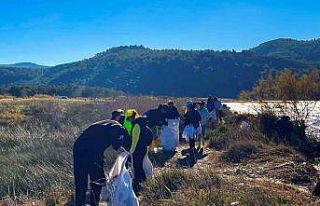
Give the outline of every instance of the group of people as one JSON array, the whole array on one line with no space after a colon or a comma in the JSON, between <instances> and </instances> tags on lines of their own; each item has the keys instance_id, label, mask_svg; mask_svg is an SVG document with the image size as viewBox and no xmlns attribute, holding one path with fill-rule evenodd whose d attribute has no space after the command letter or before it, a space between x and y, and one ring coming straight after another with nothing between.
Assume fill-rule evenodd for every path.
<instances>
[{"instance_id":1,"label":"group of people","mask_svg":"<svg viewBox=\"0 0 320 206\"><path fill-rule=\"evenodd\" d=\"M144 113L141 117L136 110L132 109L126 110L119 109L112 112L111 119L99 121L91 125L86 129L82 133L76 140L73 147L74 168L75 188L75 202L76 206L81 206L85 205L86 194L88 185L88 181L89 177L91 189L90 200L90 205L99 205L101 189L105 183L104 162L104 151L111 146L115 150L120 153L126 151L131 152L134 173L133 184L133 190L139 193L141 182L147 179L143 169L143 159L148 153L148 148L153 143L159 139L159 128L167 124L168 119L181 119L184 126L192 126L197 129L201 127L202 140L200 142L201 147L203 143L203 138L205 135L206 129L210 121L218 119L220 114L222 120L222 110L221 102L215 98L209 97L207 103L207 109L204 102L196 103L189 101L185 105L187 109L184 115L181 116L173 101L169 101L167 104L161 105ZM195 138L189 140L190 148L195 148Z\"/></svg>"},{"instance_id":2,"label":"group of people","mask_svg":"<svg viewBox=\"0 0 320 206\"><path fill-rule=\"evenodd\" d=\"M223 106L221 102L217 97L213 97L210 95L207 100L207 104L203 101L199 102L195 102L189 101L186 104L187 111L186 112L183 119L184 119L183 124L184 128L192 126L194 134L188 135L193 138L188 138L190 149L192 152L195 148L195 143L198 138L199 142L199 149L203 146L204 139L206 135L207 129L213 129L217 123L223 123Z\"/></svg>"}]
</instances>

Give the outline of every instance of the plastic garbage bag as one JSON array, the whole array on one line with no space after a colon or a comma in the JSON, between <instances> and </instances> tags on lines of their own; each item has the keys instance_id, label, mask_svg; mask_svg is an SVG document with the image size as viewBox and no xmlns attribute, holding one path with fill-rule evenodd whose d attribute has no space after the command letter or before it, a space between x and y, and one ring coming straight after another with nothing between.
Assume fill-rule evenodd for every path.
<instances>
[{"instance_id":1,"label":"plastic garbage bag","mask_svg":"<svg viewBox=\"0 0 320 206\"><path fill-rule=\"evenodd\" d=\"M174 138L174 133L168 126L164 126L161 133L161 145L164 151L174 151L176 147L176 144Z\"/></svg>"},{"instance_id":2,"label":"plastic garbage bag","mask_svg":"<svg viewBox=\"0 0 320 206\"><path fill-rule=\"evenodd\" d=\"M151 178L153 177L154 169L152 163L149 158L148 153L149 152L147 152L143 160L143 168L147 179Z\"/></svg>"},{"instance_id":3,"label":"plastic garbage bag","mask_svg":"<svg viewBox=\"0 0 320 206\"><path fill-rule=\"evenodd\" d=\"M240 129L244 131L250 131L251 127L251 125L246 121L242 121L240 124Z\"/></svg>"},{"instance_id":4,"label":"plastic garbage bag","mask_svg":"<svg viewBox=\"0 0 320 206\"><path fill-rule=\"evenodd\" d=\"M168 121L167 119L168 125L169 126L163 126L163 128L161 132L161 146L162 146L164 151L175 151L176 148L179 144L179 120L175 119L169 119Z\"/></svg>"},{"instance_id":5,"label":"plastic garbage bag","mask_svg":"<svg viewBox=\"0 0 320 206\"><path fill-rule=\"evenodd\" d=\"M102 189L100 197L102 202L108 202L108 206L138 206L139 204L136 196L133 190L132 183L132 179L130 174L128 170L125 165L127 161L129 156L129 152L123 152L118 155L116 160L107 177L106 185Z\"/></svg>"},{"instance_id":6,"label":"plastic garbage bag","mask_svg":"<svg viewBox=\"0 0 320 206\"><path fill-rule=\"evenodd\" d=\"M188 124L190 125L187 125L184 129L182 137L188 141L188 143L190 139L195 139L196 137L197 131L192 124Z\"/></svg>"},{"instance_id":7,"label":"plastic garbage bag","mask_svg":"<svg viewBox=\"0 0 320 206\"><path fill-rule=\"evenodd\" d=\"M179 119L169 119L168 122L168 127L172 130L173 134L173 136L174 142L176 147L179 146L179 129L180 131L179 123Z\"/></svg>"}]
</instances>

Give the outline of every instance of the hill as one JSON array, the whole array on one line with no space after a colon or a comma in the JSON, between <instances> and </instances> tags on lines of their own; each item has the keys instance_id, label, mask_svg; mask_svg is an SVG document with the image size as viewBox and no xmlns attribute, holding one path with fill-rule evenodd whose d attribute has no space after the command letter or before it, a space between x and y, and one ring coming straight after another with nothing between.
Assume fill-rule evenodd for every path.
<instances>
[{"instance_id":1,"label":"hill","mask_svg":"<svg viewBox=\"0 0 320 206\"><path fill-rule=\"evenodd\" d=\"M205 96L209 94L213 94L221 97L234 98L238 96L241 91L250 89L260 77L269 71L278 71L288 68L299 72L303 72L311 68L313 63L307 62L298 58L283 58L283 56L275 56L267 54L263 55L259 53L257 48L249 51L238 52L232 51L196 50L185 50L167 49L159 50L146 48L142 46L123 46L121 47L112 48L97 54L91 58L76 62L54 66L49 68L28 70L24 69L19 70L7 68L0 68L0 72L4 70L5 74L0 77L0 84L7 84L55 85L57 84L78 85L94 87L106 87L134 94L177 96Z\"/></svg>"},{"instance_id":2,"label":"hill","mask_svg":"<svg viewBox=\"0 0 320 206\"><path fill-rule=\"evenodd\" d=\"M9 64L0 64L0 67L8 67L23 68L47 68L48 66L41 65L30 62L19 62L21 63Z\"/></svg>"},{"instance_id":3,"label":"hill","mask_svg":"<svg viewBox=\"0 0 320 206\"><path fill-rule=\"evenodd\" d=\"M40 77L41 75L41 70L37 68L36 69L32 68L22 68L10 67L0 66L0 83L1 85L16 84L28 84L35 81L37 77Z\"/></svg>"},{"instance_id":4,"label":"hill","mask_svg":"<svg viewBox=\"0 0 320 206\"><path fill-rule=\"evenodd\" d=\"M277 57L289 59L293 60L297 60L314 64L320 64L320 39L311 40L307 41L302 40L286 39L282 38L266 42L250 50L251 51L259 55Z\"/></svg>"}]
</instances>

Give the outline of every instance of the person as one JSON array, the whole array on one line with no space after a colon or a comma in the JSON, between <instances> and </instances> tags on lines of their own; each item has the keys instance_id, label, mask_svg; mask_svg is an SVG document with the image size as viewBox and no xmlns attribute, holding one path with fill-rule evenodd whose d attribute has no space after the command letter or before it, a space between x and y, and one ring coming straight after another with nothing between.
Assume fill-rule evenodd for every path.
<instances>
[{"instance_id":1,"label":"person","mask_svg":"<svg viewBox=\"0 0 320 206\"><path fill-rule=\"evenodd\" d=\"M148 122L148 125L151 127L157 126L161 126L166 124L166 112L167 107L164 105L160 104L157 109L151 109L146 112L145 112L143 116L147 118Z\"/></svg>"},{"instance_id":2,"label":"person","mask_svg":"<svg viewBox=\"0 0 320 206\"><path fill-rule=\"evenodd\" d=\"M184 116L184 125L185 127L189 125L193 126L195 131L197 130L200 125L201 117L199 113L195 110L195 106L192 101L190 101L186 103L187 111ZM190 151L193 152L194 152L195 148L195 142L196 138L191 138L189 139L189 143Z\"/></svg>"},{"instance_id":3,"label":"person","mask_svg":"<svg viewBox=\"0 0 320 206\"><path fill-rule=\"evenodd\" d=\"M153 139L153 135L151 129L147 125L147 119L144 117L140 117L136 110L130 109L125 112L125 120L131 123L129 128L126 128L129 133L129 138L126 138L124 142L124 148L132 154L134 171L133 188L136 194L138 194L141 188L141 182L146 181L146 176L143 167L143 161L148 152L148 148L151 144Z\"/></svg>"},{"instance_id":4,"label":"person","mask_svg":"<svg viewBox=\"0 0 320 206\"><path fill-rule=\"evenodd\" d=\"M77 138L73 146L74 171L75 189L75 206L85 206L86 193L88 184L88 176L90 176L90 183L91 187L90 202L91 206L95 206L99 205L101 189L105 181L105 175L103 167L104 157L104 152L108 147L112 145L113 149L119 152L125 151L122 146L126 131L122 125L124 118L122 109L112 112L112 118L110 119L100 121L93 124L83 131L81 135Z\"/></svg>"},{"instance_id":5,"label":"person","mask_svg":"<svg viewBox=\"0 0 320 206\"><path fill-rule=\"evenodd\" d=\"M166 113L166 118L169 119L179 119L180 115L177 108L174 106L174 102L171 100L169 101L168 102L168 109Z\"/></svg>"},{"instance_id":6,"label":"person","mask_svg":"<svg viewBox=\"0 0 320 206\"><path fill-rule=\"evenodd\" d=\"M210 113L211 112L215 109L214 102L212 95L209 95L207 101L207 109Z\"/></svg>"},{"instance_id":7,"label":"person","mask_svg":"<svg viewBox=\"0 0 320 206\"><path fill-rule=\"evenodd\" d=\"M216 97L213 98L213 99L215 111L216 111L216 114L218 122L221 123L223 122L222 115L223 117L223 106L220 100Z\"/></svg>"},{"instance_id":8,"label":"person","mask_svg":"<svg viewBox=\"0 0 320 206\"><path fill-rule=\"evenodd\" d=\"M205 102L203 101L202 100L199 104L199 108L197 110L201 118L201 126L202 130L201 131L201 135L199 143L199 147L200 149L203 145L203 143L206 133L207 126L210 116L209 112L205 106Z\"/></svg>"},{"instance_id":9,"label":"person","mask_svg":"<svg viewBox=\"0 0 320 206\"><path fill-rule=\"evenodd\" d=\"M148 125L151 129L153 134L154 139L152 145L152 150L155 150L156 152L156 149L160 143L159 141L160 135L160 130L163 125L167 125L166 118L166 114L168 107L167 105L163 105L161 104L157 107L159 108L148 110L148 111L144 113L144 117L148 118L147 119Z\"/></svg>"}]
</instances>

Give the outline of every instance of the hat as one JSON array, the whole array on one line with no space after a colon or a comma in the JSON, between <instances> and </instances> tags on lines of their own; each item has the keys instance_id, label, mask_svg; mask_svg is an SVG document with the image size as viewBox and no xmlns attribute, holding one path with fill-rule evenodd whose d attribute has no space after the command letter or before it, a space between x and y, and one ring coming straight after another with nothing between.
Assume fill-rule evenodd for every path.
<instances>
[{"instance_id":1,"label":"hat","mask_svg":"<svg viewBox=\"0 0 320 206\"><path fill-rule=\"evenodd\" d=\"M172 104L173 105L174 104L173 100L169 100L167 104L169 105Z\"/></svg>"},{"instance_id":2,"label":"hat","mask_svg":"<svg viewBox=\"0 0 320 206\"><path fill-rule=\"evenodd\" d=\"M187 101L185 105L187 108L192 108L193 106L193 102L191 101Z\"/></svg>"},{"instance_id":3,"label":"hat","mask_svg":"<svg viewBox=\"0 0 320 206\"><path fill-rule=\"evenodd\" d=\"M129 109L125 111L125 115L124 113L126 119L130 118L131 117L138 117L139 116L137 111L134 109Z\"/></svg>"}]
</instances>

